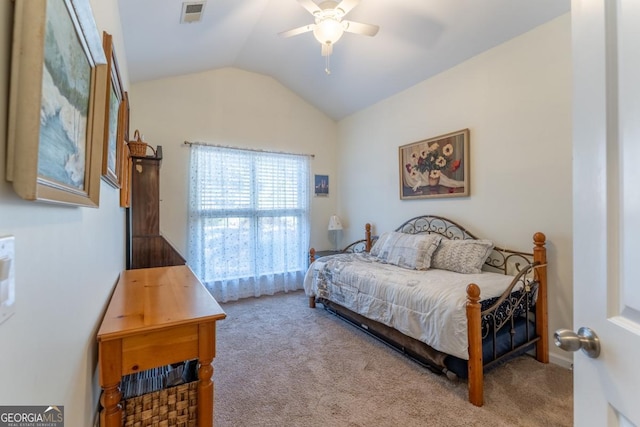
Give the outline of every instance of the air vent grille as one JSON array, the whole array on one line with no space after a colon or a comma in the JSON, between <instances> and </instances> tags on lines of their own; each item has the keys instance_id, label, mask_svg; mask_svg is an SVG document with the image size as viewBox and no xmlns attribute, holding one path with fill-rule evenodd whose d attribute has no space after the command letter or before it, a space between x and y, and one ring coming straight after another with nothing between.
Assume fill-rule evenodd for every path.
<instances>
[{"instance_id":1,"label":"air vent grille","mask_svg":"<svg viewBox=\"0 0 640 427\"><path fill-rule=\"evenodd\" d=\"M191 23L198 22L201 20L205 5L206 1L198 1L196 2L183 2L182 5L181 23Z\"/></svg>"}]
</instances>

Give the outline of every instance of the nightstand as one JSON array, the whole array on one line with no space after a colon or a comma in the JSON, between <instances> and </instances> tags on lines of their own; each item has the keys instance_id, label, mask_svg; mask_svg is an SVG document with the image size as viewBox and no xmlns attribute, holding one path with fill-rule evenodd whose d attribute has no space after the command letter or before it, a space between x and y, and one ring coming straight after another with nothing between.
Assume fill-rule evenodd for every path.
<instances>
[{"instance_id":1,"label":"nightstand","mask_svg":"<svg viewBox=\"0 0 640 427\"><path fill-rule=\"evenodd\" d=\"M320 258L321 257L337 254L342 253L342 251L338 250L326 250L322 251L317 251L315 254L316 259Z\"/></svg>"},{"instance_id":2,"label":"nightstand","mask_svg":"<svg viewBox=\"0 0 640 427\"><path fill-rule=\"evenodd\" d=\"M316 260L321 257L337 254L342 253L344 253L340 250L324 250L322 251L316 251L314 256Z\"/></svg>"}]
</instances>

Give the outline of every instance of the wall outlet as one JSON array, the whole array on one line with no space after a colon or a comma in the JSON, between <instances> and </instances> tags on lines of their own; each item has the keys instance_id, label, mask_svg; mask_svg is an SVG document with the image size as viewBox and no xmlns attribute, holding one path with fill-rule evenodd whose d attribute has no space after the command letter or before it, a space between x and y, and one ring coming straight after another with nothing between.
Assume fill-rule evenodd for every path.
<instances>
[{"instance_id":1,"label":"wall outlet","mask_svg":"<svg viewBox=\"0 0 640 427\"><path fill-rule=\"evenodd\" d=\"M8 236L4 237L0 237L0 325L13 315L15 311L15 240L14 236Z\"/></svg>"}]
</instances>

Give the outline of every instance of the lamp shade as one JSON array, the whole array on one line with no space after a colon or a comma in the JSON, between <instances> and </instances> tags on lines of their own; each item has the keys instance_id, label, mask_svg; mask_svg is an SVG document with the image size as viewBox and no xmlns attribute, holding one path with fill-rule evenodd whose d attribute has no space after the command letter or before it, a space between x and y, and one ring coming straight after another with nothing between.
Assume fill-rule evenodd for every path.
<instances>
[{"instance_id":1,"label":"lamp shade","mask_svg":"<svg viewBox=\"0 0 640 427\"><path fill-rule=\"evenodd\" d=\"M343 228L340 218L336 215L332 215L329 221L328 230L342 230Z\"/></svg>"}]
</instances>

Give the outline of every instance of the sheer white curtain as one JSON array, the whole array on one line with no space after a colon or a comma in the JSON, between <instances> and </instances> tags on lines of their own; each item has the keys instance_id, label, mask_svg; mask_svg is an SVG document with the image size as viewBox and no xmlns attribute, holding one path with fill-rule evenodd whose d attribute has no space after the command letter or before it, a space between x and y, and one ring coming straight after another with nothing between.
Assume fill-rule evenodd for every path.
<instances>
[{"instance_id":1,"label":"sheer white curtain","mask_svg":"<svg viewBox=\"0 0 640 427\"><path fill-rule=\"evenodd\" d=\"M308 266L310 185L308 156L262 152L201 145L191 145L188 235L188 263L216 299L222 302L302 288L302 279Z\"/></svg>"}]
</instances>

